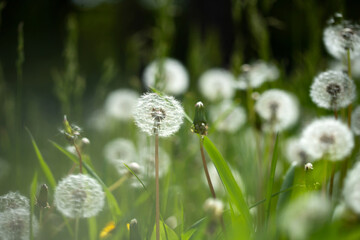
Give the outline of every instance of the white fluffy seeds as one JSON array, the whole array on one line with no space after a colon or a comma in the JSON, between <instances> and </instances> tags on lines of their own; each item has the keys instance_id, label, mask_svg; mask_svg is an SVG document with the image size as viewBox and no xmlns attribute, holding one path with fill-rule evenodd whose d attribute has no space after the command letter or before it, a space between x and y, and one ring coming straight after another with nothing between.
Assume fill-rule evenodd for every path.
<instances>
[{"instance_id":1,"label":"white fluffy seeds","mask_svg":"<svg viewBox=\"0 0 360 240\"><path fill-rule=\"evenodd\" d=\"M320 74L315 78L310 90L310 95L312 100L320 107L328 109L337 109L345 107L351 103L355 99L356 95L356 87L352 80L344 73L340 71L336 71L330 70Z\"/></svg>"},{"instance_id":2,"label":"white fluffy seeds","mask_svg":"<svg viewBox=\"0 0 360 240\"><path fill-rule=\"evenodd\" d=\"M350 154L354 146L354 142L353 135L349 128L341 122L332 118L323 118L314 121L306 127L303 131L301 141L305 148L307 152L312 158L316 159L325 158L329 160L336 161L343 159Z\"/></svg>"},{"instance_id":3,"label":"white fluffy seeds","mask_svg":"<svg viewBox=\"0 0 360 240\"><path fill-rule=\"evenodd\" d=\"M133 110L136 105L139 95L137 92L129 89L120 89L113 91L108 95L106 99L104 109L105 107L105 113L106 115L118 120L127 120L131 119Z\"/></svg>"},{"instance_id":4,"label":"white fluffy seeds","mask_svg":"<svg viewBox=\"0 0 360 240\"><path fill-rule=\"evenodd\" d=\"M134 111L134 117L136 125L144 132L145 132L149 135L154 135L155 130L160 137L165 137L169 136L178 131L182 123L183 123L184 111L180 103L174 98L170 96L160 96L155 93L147 93L142 95L139 99L136 107Z\"/></svg>"},{"instance_id":5,"label":"white fluffy seeds","mask_svg":"<svg viewBox=\"0 0 360 240\"><path fill-rule=\"evenodd\" d=\"M170 58L166 58L161 61L157 60L149 64L144 71L143 78L144 84L148 87L155 87L165 92L165 93L173 95L179 95L185 93L188 88L189 84L189 79L188 74L184 66L178 61ZM159 67L162 68L162 73L159 72Z\"/></svg>"},{"instance_id":6,"label":"white fluffy seeds","mask_svg":"<svg viewBox=\"0 0 360 240\"><path fill-rule=\"evenodd\" d=\"M311 161L313 160L306 151L305 147L301 141L297 138L290 138L286 143L286 156L288 161L292 163L293 162L294 162L299 165L304 165L309 162L313 162Z\"/></svg>"},{"instance_id":7,"label":"white fluffy seeds","mask_svg":"<svg viewBox=\"0 0 360 240\"><path fill-rule=\"evenodd\" d=\"M54 198L54 202L57 209L64 215L70 218L86 218L90 217L95 216L103 209L104 203L104 193L99 183L94 179L86 175L82 174L75 175L70 175L62 179L58 184L55 190Z\"/></svg>"}]
</instances>

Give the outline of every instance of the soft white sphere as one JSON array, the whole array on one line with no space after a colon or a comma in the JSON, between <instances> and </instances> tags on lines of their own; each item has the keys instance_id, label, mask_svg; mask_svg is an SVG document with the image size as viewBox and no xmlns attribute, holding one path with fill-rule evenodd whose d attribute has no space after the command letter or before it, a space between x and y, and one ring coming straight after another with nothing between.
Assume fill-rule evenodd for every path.
<instances>
[{"instance_id":1,"label":"soft white sphere","mask_svg":"<svg viewBox=\"0 0 360 240\"><path fill-rule=\"evenodd\" d=\"M107 115L115 119L122 120L128 120L132 118L132 113L137 102L139 95L137 92L129 89L120 89L110 92L105 101L105 107L104 105L105 113Z\"/></svg>"},{"instance_id":2,"label":"soft white sphere","mask_svg":"<svg viewBox=\"0 0 360 240\"><path fill-rule=\"evenodd\" d=\"M286 155L287 159L290 163L294 162L299 165L304 165L309 162L312 162L313 160L306 151L305 147L301 140L297 138L291 138L287 140L286 145Z\"/></svg>"}]
</instances>

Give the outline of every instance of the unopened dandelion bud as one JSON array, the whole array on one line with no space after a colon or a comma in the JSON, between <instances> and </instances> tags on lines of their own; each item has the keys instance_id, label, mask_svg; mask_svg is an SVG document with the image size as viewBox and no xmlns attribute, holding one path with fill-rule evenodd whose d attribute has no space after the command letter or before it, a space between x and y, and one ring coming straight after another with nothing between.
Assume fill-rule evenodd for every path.
<instances>
[{"instance_id":1,"label":"unopened dandelion bud","mask_svg":"<svg viewBox=\"0 0 360 240\"><path fill-rule=\"evenodd\" d=\"M204 211L208 214L213 218L216 219L220 219L222 215L224 208L223 202L221 200L212 198L208 198L205 202L203 207Z\"/></svg>"},{"instance_id":2,"label":"unopened dandelion bud","mask_svg":"<svg viewBox=\"0 0 360 240\"><path fill-rule=\"evenodd\" d=\"M46 184L42 184L38 195L36 199L36 205L41 208L50 208L48 201L48 186Z\"/></svg>"},{"instance_id":3,"label":"unopened dandelion bud","mask_svg":"<svg viewBox=\"0 0 360 240\"><path fill-rule=\"evenodd\" d=\"M312 163L306 163L304 167L305 171L313 170L313 166Z\"/></svg>"},{"instance_id":4,"label":"unopened dandelion bud","mask_svg":"<svg viewBox=\"0 0 360 240\"><path fill-rule=\"evenodd\" d=\"M195 105L195 114L193 122L192 131L203 136L207 135L208 126L205 113L205 108L202 102L197 102Z\"/></svg>"},{"instance_id":5,"label":"unopened dandelion bud","mask_svg":"<svg viewBox=\"0 0 360 240\"><path fill-rule=\"evenodd\" d=\"M70 175L62 179L58 184L55 190L54 199L54 203L57 209L64 215L70 218L86 218L90 217L95 216L101 211L104 205L104 193L99 183L94 179L84 174L79 174L77 175Z\"/></svg>"}]
</instances>

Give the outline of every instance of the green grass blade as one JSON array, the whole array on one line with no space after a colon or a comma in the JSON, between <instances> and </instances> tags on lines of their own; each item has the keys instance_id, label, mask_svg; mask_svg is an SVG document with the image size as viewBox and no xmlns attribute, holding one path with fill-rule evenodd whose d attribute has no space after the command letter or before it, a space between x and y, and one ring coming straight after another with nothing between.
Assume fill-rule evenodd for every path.
<instances>
[{"instance_id":1,"label":"green grass blade","mask_svg":"<svg viewBox=\"0 0 360 240\"><path fill-rule=\"evenodd\" d=\"M236 182L234 177L228 165L221 154L215 146L208 137L204 137L204 146L209 156L213 162L225 187L231 202L235 205L237 209L240 213L242 218L245 223L247 228L250 230L252 227L251 221L251 217L248 206L245 200L242 192L239 186Z\"/></svg>"},{"instance_id":2,"label":"green grass blade","mask_svg":"<svg viewBox=\"0 0 360 240\"><path fill-rule=\"evenodd\" d=\"M44 159L33 137L31 133L27 127L26 130L28 133L31 139L31 141L37 157L39 161L41 168L45 175L50 185L54 190L56 186L56 182L54 177L50 169Z\"/></svg>"},{"instance_id":3,"label":"green grass blade","mask_svg":"<svg viewBox=\"0 0 360 240\"><path fill-rule=\"evenodd\" d=\"M54 146L65 155L76 164L78 164L78 160L76 156L72 154L68 151L56 143L50 140L49 140L52 145Z\"/></svg>"},{"instance_id":4,"label":"green grass blade","mask_svg":"<svg viewBox=\"0 0 360 240\"><path fill-rule=\"evenodd\" d=\"M290 188L293 186L295 171L296 167L295 163L294 165L293 163L287 171L283 182L281 187L280 192ZM286 204L290 198L292 191L287 191L282 194L279 197L276 210L277 212L278 213Z\"/></svg>"},{"instance_id":5,"label":"green grass blade","mask_svg":"<svg viewBox=\"0 0 360 240\"><path fill-rule=\"evenodd\" d=\"M165 240L178 240L179 238L175 232L162 221L160 221L160 239ZM155 225L151 236L151 240L155 240L156 238L156 225Z\"/></svg>"},{"instance_id":6,"label":"green grass blade","mask_svg":"<svg viewBox=\"0 0 360 240\"><path fill-rule=\"evenodd\" d=\"M266 210L266 221L268 221L270 215L271 203L271 197L273 189L275 174L276 167L278 156L278 148L279 136L280 135L276 134L272 157L271 164L270 175L267 187L266 200L266 206L265 204Z\"/></svg>"},{"instance_id":7,"label":"green grass blade","mask_svg":"<svg viewBox=\"0 0 360 240\"><path fill-rule=\"evenodd\" d=\"M33 226L33 221L34 211L36 199L37 181L37 172L35 172L31 185L30 190L30 239L32 240L34 239Z\"/></svg>"},{"instance_id":8,"label":"green grass blade","mask_svg":"<svg viewBox=\"0 0 360 240\"><path fill-rule=\"evenodd\" d=\"M126 163L123 163L125 166L130 172L133 176L135 176L140 183L144 189L146 192L147 190L147 189L143 182L141 180L132 170Z\"/></svg>"}]
</instances>

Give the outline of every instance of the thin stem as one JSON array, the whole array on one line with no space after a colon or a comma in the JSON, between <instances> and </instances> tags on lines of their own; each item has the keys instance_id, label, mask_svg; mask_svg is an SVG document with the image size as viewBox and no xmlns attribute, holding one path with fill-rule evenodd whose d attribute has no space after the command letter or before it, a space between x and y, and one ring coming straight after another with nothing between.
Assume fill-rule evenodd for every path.
<instances>
[{"instance_id":1,"label":"thin stem","mask_svg":"<svg viewBox=\"0 0 360 240\"><path fill-rule=\"evenodd\" d=\"M215 190L214 190L208 170L206 162L205 157L203 146L203 139L201 136L200 143L200 147L202 159L202 161L205 173L208 184L209 187L213 198L216 198Z\"/></svg>"},{"instance_id":2,"label":"thin stem","mask_svg":"<svg viewBox=\"0 0 360 240\"><path fill-rule=\"evenodd\" d=\"M333 189L334 181L335 169L335 165L333 165L332 168L331 176L330 180L329 191L329 195L330 199L332 197Z\"/></svg>"},{"instance_id":3,"label":"thin stem","mask_svg":"<svg viewBox=\"0 0 360 240\"><path fill-rule=\"evenodd\" d=\"M159 158L158 154L159 138L158 134L155 130L155 172L156 190L156 240L160 240L160 211L159 192Z\"/></svg>"},{"instance_id":4,"label":"thin stem","mask_svg":"<svg viewBox=\"0 0 360 240\"><path fill-rule=\"evenodd\" d=\"M74 141L73 144L76 150L79 160L79 171L82 175L83 172L82 171L82 158L80 150Z\"/></svg>"},{"instance_id":5,"label":"thin stem","mask_svg":"<svg viewBox=\"0 0 360 240\"><path fill-rule=\"evenodd\" d=\"M39 217L39 221L41 227L42 224L43 212L43 208L40 208Z\"/></svg>"},{"instance_id":6,"label":"thin stem","mask_svg":"<svg viewBox=\"0 0 360 240\"><path fill-rule=\"evenodd\" d=\"M75 239L76 240L78 240L79 224L79 219L78 216L75 220L75 237L74 235Z\"/></svg>"},{"instance_id":7,"label":"thin stem","mask_svg":"<svg viewBox=\"0 0 360 240\"><path fill-rule=\"evenodd\" d=\"M350 52L350 48L348 48L347 51L347 62L348 72L348 76L351 80L352 78L352 72L351 63ZM352 108L352 104L350 103L348 107L348 125L350 129L351 126L351 122Z\"/></svg>"},{"instance_id":8,"label":"thin stem","mask_svg":"<svg viewBox=\"0 0 360 240\"><path fill-rule=\"evenodd\" d=\"M326 196L326 192L327 188L326 184L328 167L328 160L325 160L324 163L324 176L323 180L322 193L324 197Z\"/></svg>"},{"instance_id":9,"label":"thin stem","mask_svg":"<svg viewBox=\"0 0 360 240\"><path fill-rule=\"evenodd\" d=\"M120 178L114 183L109 187L108 186L108 190L112 192L113 191L117 189L119 187L125 182L128 177L128 174L126 174Z\"/></svg>"}]
</instances>

